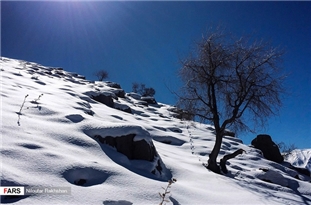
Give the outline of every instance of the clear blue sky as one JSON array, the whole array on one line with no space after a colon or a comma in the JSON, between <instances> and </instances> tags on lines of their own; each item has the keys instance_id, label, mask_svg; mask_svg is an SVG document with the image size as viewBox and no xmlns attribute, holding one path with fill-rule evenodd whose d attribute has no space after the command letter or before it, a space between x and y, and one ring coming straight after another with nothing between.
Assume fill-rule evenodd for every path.
<instances>
[{"instance_id":1,"label":"clear blue sky","mask_svg":"<svg viewBox=\"0 0 311 205\"><path fill-rule=\"evenodd\" d=\"M48 66L62 67L66 70L85 75L87 79L94 80L93 72L102 69L109 71L109 80L120 83L127 93L131 91L132 82L140 82L156 89L156 101L174 105L177 99L169 92L166 86L175 91L179 89L181 84L176 75L177 71L180 67L179 59L188 55L195 41L199 40L204 32L212 25L223 24L234 34L239 35L254 33L259 37L272 41L274 45L283 47L286 51L283 64L285 72L290 74L286 82L287 90L291 95L284 96L283 106L280 111L280 115L269 120L267 128L257 133L269 133L276 142L283 141L287 144L294 144L300 148L311 148L311 82L311 2L165 2L32 2L1 2L1 56L36 62ZM254 138L255 134L242 133L240 137L247 145Z\"/></svg>"}]
</instances>

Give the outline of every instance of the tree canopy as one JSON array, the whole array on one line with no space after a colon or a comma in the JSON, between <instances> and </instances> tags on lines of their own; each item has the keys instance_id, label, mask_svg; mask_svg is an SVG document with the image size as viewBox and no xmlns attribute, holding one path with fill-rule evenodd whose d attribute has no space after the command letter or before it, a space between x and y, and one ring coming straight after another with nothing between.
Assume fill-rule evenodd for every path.
<instances>
[{"instance_id":1,"label":"tree canopy","mask_svg":"<svg viewBox=\"0 0 311 205\"><path fill-rule=\"evenodd\" d=\"M250 120L258 124L263 125L268 116L274 115L281 105L281 94L284 90L283 85L284 75L279 74L281 58L284 52L264 41L251 41L251 38L242 37L236 38L226 34L222 29L217 31L208 33L197 45L197 50L182 62L182 67L179 74L184 84L179 100L178 106L205 121L212 122L215 127L216 135L215 147L211 153L207 167L216 172L220 172L216 162L216 158L219 152L223 136L226 128L230 127L236 130L249 130L248 124Z\"/></svg>"}]
</instances>

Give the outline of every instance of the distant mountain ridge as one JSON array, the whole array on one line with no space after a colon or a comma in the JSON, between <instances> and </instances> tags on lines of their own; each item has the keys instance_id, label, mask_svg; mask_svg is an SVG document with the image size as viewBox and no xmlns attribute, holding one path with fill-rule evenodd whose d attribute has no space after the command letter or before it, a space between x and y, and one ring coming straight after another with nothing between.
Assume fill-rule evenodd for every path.
<instances>
[{"instance_id":1,"label":"distant mountain ridge","mask_svg":"<svg viewBox=\"0 0 311 205\"><path fill-rule=\"evenodd\" d=\"M311 172L311 149L296 149L292 151L286 156L285 160L294 166L302 168L306 168L307 169Z\"/></svg>"}]
</instances>

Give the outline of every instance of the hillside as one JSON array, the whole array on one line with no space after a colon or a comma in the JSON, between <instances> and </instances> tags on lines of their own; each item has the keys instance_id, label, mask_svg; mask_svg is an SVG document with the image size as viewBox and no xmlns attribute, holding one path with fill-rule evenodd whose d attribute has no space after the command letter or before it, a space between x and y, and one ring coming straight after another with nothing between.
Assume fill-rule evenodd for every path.
<instances>
[{"instance_id":1,"label":"hillside","mask_svg":"<svg viewBox=\"0 0 311 205\"><path fill-rule=\"evenodd\" d=\"M286 161L293 165L293 166L301 168L305 168L309 170L311 173L311 149L306 149L302 150L300 149L296 149L291 152L290 153L290 154L285 157Z\"/></svg>"},{"instance_id":2,"label":"hillside","mask_svg":"<svg viewBox=\"0 0 311 205\"><path fill-rule=\"evenodd\" d=\"M92 82L77 74L68 72L60 68L52 68L29 62L1 57L1 186L54 187L70 187L70 194L35 194L13 197L1 196L1 203L30 205L34 204L49 205L47 204L98 205L158 204L162 201L159 192L163 193L162 187L166 187L169 179L174 178L178 181L171 185L166 204L182 205L193 204L311 204L311 187L310 178L286 167L290 163L297 163L302 167L310 168L310 150L305 150L309 155L297 154L282 165L264 159L260 151L243 144L240 139L228 136L224 137L220 157L237 149L243 149L247 152L227 162L229 173L225 175L218 175L206 169L202 164L206 162L214 143L213 126L177 119L176 108L165 104L152 102L152 99L143 99L137 94L124 92L119 84L111 82ZM129 147L109 146L118 143L121 138L126 140L131 136L133 146L137 146L141 141L152 148L150 152L157 151L146 160L134 158L138 153L131 159L125 155L129 151L118 152ZM105 101L105 105L97 101Z\"/></svg>"}]
</instances>

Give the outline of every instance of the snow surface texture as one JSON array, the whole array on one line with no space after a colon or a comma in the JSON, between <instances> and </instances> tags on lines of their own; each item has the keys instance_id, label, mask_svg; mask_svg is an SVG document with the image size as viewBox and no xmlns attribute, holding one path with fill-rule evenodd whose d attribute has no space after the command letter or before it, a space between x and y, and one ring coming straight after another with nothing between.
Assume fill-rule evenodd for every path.
<instances>
[{"instance_id":1,"label":"snow surface texture","mask_svg":"<svg viewBox=\"0 0 311 205\"><path fill-rule=\"evenodd\" d=\"M67 72L59 68L50 68L38 64L1 57L1 185L17 185L40 187L71 187L71 195L34 195L12 198L1 197L2 203L24 204L28 205L37 204L112 205L149 204L159 204L161 200L158 192L163 192L162 188L167 186L167 180L173 176L178 181L172 185L167 204L181 205L192 204L311 204L311 188L310 177L301 175L285 166L264 159L259 151L244 144L239 139L225 136L219 157L241 148L247 152L227 162L228 175L219 175L209 171L202 164L206 162L214 143L214 135L212 126L195 122L183 121L172 117L172 106L159 103L147 106L140 100L140 96L133 93L122 98L116 98L114 94L116 89L110 86L111 82L91 82L76 74ZM93 138L96 134L115 136L135 134L134 140L144 139L155 146L165 170L161 174L155 175L150 173L150 167L155 166L154 162L139 160L131 160L108 145L101 145ZM133 114L112 108L91 99L87 93L107 93L114 97L114 102L120 106L130 107ZM297 154L288 159L289 163L310 169L310 149L302 151L297 150Z\"/></svg>"},{"instance_id":2,"label":"snow surface texture","mask_svg":"<svg viewBox=\"0 0 311 205\"><path fill-rule=\"evenodd\" d=\"M311 171L311 149L301 150L300 150L296 149L298 150L293 150L290 154L286 156L286 161L287 161L291 164L297 167L302 168L306 168Z\"/></svg>"}]
</instances>

